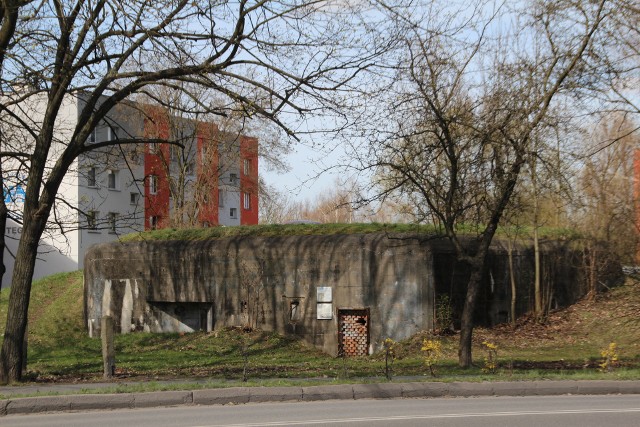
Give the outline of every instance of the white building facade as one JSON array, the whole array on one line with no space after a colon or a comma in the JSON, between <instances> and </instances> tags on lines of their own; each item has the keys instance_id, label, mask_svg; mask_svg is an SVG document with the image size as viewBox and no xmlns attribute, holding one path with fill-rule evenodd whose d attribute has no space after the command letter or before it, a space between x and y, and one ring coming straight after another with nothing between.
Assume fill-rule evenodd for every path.
<instances>
[{"instance_id":1,"label":"white building facade","mask_svg":"<svg viewBox=\"0 0 640 427\"><path fill-rule=\"evenodd\" d=\"M82 269L84 254L91 245L117 240L121 235L157 228L184 226L202 226L258 224L258 199L257 192L258 172L257 139L240 135L234 136L220 132L215 124L173 118L160 108L131 103L119 106L95 129L86 144L98 144L108 141L122 143L87 152L76 159L59 190L58 199L50 219L50 224L41 241L34 279L59 272ZM10 286L15 254L21 231L20 221L24 189L19 176L3 176L5 184L4 198L15 220L8 219L5 234L7 248L4 254L6 272L2 280L2 288ZM56 142L52 148L53 158L61 150L75 128L85 103L77 97L67 97L56 125ZM38 102L29 109L31 120L39 120ZM3 164L3 172L16 170ZM157 141L177 141L180 146Z\"/></svg>"}]
</instances>

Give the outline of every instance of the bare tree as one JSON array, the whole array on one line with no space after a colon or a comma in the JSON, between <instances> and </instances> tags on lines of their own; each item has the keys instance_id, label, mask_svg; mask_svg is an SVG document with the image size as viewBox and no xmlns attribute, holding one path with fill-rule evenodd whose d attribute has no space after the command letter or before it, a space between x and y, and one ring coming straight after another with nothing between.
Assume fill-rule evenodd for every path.
<instances>
[{"instance_id":1,"label":"bare tree","mask_svg":"<svg viewBox=\"0 0 640 427\"><path fill-rule=\"evenodd\" d=\"M627 114L605 114L591 137L593 142L586 147L586 152L582 162L582 171L578 176L577 191L580 196L575 199L577 213L575 220L578 228L586 235L598 240L607 242L621 260L630 264L635 261L638 242L636 196L634 187L635 179L634 162L637 156L639 139L636 133L638 126Z\"/></svg>"},{"instance_id":2,"label":"bare tree","mask_svg":"<svg viewBox=\"0 0 640 427\"><path fill-rule=\"evenodd\" d=\"M377 198L396 192L413 201L416 219L438 225L455 248L458 261L467 265L470 273L461 321L459 364L467 368L472 362L473 313L485 270L488 250L525 167L535 153L534 136L538 130L545 128L547 118L556 98L568 93L579 79L580 69L594 36L608 13L608 1L596 2L538 2L529 16L525 11L509 11L502 3L480 2L465 10L431 7L428 15L394 16L401 25L411 23L404 39L406 53L396 65L396 75L384 94L388 106L378 118L378 123L387 123L381 132L379 128L368 136L370 142L363 153L361 145L352 155L360 161L353 166L360 170L374 171ZM513 25L508 34L499 33L506 21ZM429 22L429 29L420 28L421 22ZM469 236L470 225L476 236Z\"/></svg>"},{"instance_id":3,"label":"bare tree","mask_svg":"<svg viewBox=\"0 0 640 427\"><path fill-rule=\"evenodd\" d=\"M284 193L279 191L274 187L262 181L260 187L260 198L261 202L259 206L259 220L261 224L282 224L295 218L294 209L294 201Z\"/></svg>"},{"instance_id":4,"label":"bare tree","mask_svg":"<svg viewBox=\"0 0 640 427\"><path fill-rule=\"evenodd\" d=\"M24 164L25 200L21 215L23 230L16 256L4 339L0 356L0 383L21 379L23 335L26 327L31 285L38 245L56 203L56 195L65 176L79 156L92 150L109 146L149 142L136 138L125 138L93 144L85 144L91 133L113 108L138 93L153 97L153 87L161 86L179 89L197 105L200 113L218 116L240 114L246 117L262 116L275 123L288 134L294 134L293 127L280 113L295 115L323 112L327 114L337 105L331 94L354 85L354 79L388 44L367 38L359 24L367 11L365 5L345 3L331 8L325 1L249 0L211 2L201 1L151 1L79 0L64 2L56 1L3 1L0 28L1 112L3 128L17 129L25 137L19 141L3 138L0 142L3 187L9 165ZM60 130L65 104L70 97L82 97L84 106L73 126ZM4 205L0 205L0 226L11 214Z\"/></svg>"},{"instance_id":5,"label":"bare tree","mask_svg":"<svg viewBox=\"0 0 640 427\"><path fill-rule=\"evenodd\" d=\"M295 214L298 219L305 219L315 221L322 223L350 223L357 222L359 218L354 204L358 195L355 182L351 181L345 182L340 182L337 178L334 182L334 186L318 193L314 199L304 202L300 202L295 205Z\"/></svg>"},{"instance_id":6,"label":"bare tree","mask_svg":"<svg viewBox=\"0 0 640 427\"><path fill-rule=\"evenodd\" d=\"M593 111L623 112L637 115L640 111L640 102L637 96L637 77L640 70L640 34L638 30L638 22L640 11L636 0L610 0L611 10L601 29L594 36L593 42L589 47L589 53L581 70L581 78L574 89L582 95L578 100L578 105L584 105L585 109ZM592 102L594 93L598 102Z\"/></svg>"},{"instance_id":7,"label":"bare tree","mask_svg":"<svg viewBox=\"0 0 640 427\"><path fill-rule=\"evenodd\" d=\"M284 223L292 221L304 220L322 223L349 223L370 221L375 218L375 210L380 211L380 207L373 208L369 206L363 206L356 203L360 199L356 181L350 180L345 182L335 179L333 187L327 188L321 191L313 198L300 201L293 200L285 194L278 191L274 188L263 184L261 211L261 223Z\"/></svg>"}]
</instances>

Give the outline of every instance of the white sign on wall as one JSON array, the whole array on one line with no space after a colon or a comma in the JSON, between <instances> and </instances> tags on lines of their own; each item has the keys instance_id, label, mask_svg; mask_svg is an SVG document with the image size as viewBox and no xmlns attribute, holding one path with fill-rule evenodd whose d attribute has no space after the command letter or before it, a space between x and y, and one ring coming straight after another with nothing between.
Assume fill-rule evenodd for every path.
<instances>
[{"instance_id":1,"label":"white sign on wall","mask_svg":"<svg viewBox=\"0 0 640 427\"><path fill-rule=\"evenodd\" d=\"M318 286L317 289L317 319L324 320L328 320L332 319L332 287L322 287Z\"/></svg>"},{"instance_id":2,"label":"white sign on wall","mask_svg":"<svg viewBox=\"0 0 640 427\"><path fill-rule=\"evenodd\" d=\"M332 288L330 287L317 287L317 303L325 303L332 302Z\"/></svg>"},{"instance_id":3,"label":"white sign on wall","mask_svg":"<svg viewBox=\"0 0 640 427\"><path fill-rule=\"evenodd\" d=\"M317 303L317 319L322 320L331 320L332 318L332 303Z\"/></svg>"}]
</instances>

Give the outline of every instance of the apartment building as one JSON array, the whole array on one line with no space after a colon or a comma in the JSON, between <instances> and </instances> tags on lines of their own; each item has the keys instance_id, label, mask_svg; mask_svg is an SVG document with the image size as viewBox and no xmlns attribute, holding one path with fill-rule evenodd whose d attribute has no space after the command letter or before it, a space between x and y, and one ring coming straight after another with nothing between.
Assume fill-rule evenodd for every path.
<instances>
[{"instance_id":1,"label":"apartment building","mask_svg":"<svg viewBox=\"0 0 640 427\"><path fill-rule=\"evenodd\" d=\"M117 139L121 144L89 151L77 158L62 184L50 227L41 241L42 252L37 262L35 278L63 271L82 269L84 254L93 244L116 240L118 236L134 232L169 227L196 227L246 225L258 223L258 140L238 133L221 131L215 123L172 116L161 108L135 103L120 105L95 129L86 143L96 144ZM69 97L65 102L56 126L57 149L64 146L65 137L74 129L84 105L82 97ZM8 244L3 258L7 269L2 282L3 287L9 286L13 267L13 257L21 229L18 221L10 221L5 232ZM10 191L5 190L5 200L16 213L21 211L20 195L25 193L17 176L14 183L5 178L10 185ZM36 104L31 110L36 121L38 109Z\"/></svg>"}]
</instances>

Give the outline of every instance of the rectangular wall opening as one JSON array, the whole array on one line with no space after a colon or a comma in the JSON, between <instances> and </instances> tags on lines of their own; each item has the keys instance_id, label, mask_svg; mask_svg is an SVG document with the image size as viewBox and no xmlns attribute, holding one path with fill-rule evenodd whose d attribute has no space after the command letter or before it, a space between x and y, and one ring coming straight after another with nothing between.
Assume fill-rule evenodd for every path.
<instances>
[{"instance_id":1,"label":"rectangular wall opening","mask_svg":"<svg viewBox=\"0 0 640 427\"><path fill-rule=\"evenodd\" d=\"M213 305L210 303L190 303L182 302L178 303L168 302L148 302L152 308L162 332L185 332L204 331L208 332L212 331L214 326L213 315Z\"/></svg>"},{"instance_id":2,"label":"rectangular wall opening","mask_svg":"<svg viewBox=\"0 0 640 427\"><path fill-rule=\"evenodd\" d=\"M370 312L368 308L362 309L338 309L338 346L338 354L345 357L364 356L369 354L370 334Z\"/></svg>"}]
</instances>

